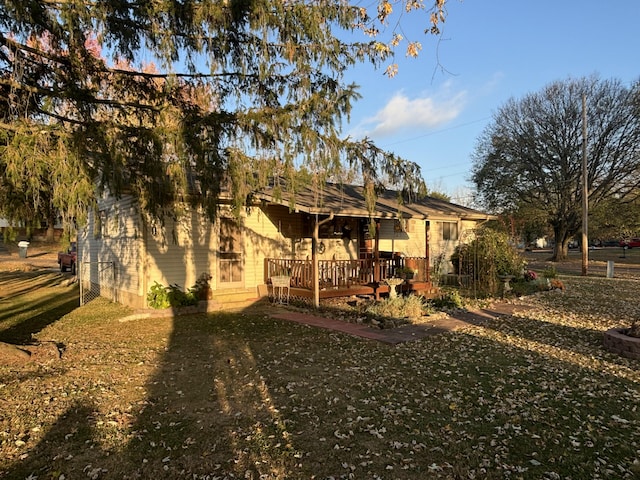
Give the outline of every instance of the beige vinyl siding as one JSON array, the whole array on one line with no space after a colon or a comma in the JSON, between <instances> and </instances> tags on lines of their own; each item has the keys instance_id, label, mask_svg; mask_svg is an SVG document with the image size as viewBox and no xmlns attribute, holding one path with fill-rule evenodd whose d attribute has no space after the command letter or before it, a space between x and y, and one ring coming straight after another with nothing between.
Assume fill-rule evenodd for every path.
<instances>
[{"instance_id":1,"label":"beige vinyl siding","mask_svg":"<svg viewBox=\"0 0 640 480\"><path fill-rule=\"evenodd\" d=\"M148 226L147 231L147 282L149 287L156 281L164 285L176 284L185 289L193 286L200 275L207 273L212 277L210 284L213 290L229 288L243 288L252 289L264 283L264 259L268 257L292 258L292 245L297 248L302 230L300 216L289 216L287 207L268 206L266 207L253 207L244 213L240 221L243 276L241 284L233 283L226 284L220 281L219 268L220 255L219 246L219 222L211 223L202 215L193 213L177 221L167 219L164 225ZM223 209L218 213L220 217L233 218L230 212Z\"/></svg>"},{"instance_id":2,"label":"beige vinyl siding","mask_svg":"<svg viewBox=\"0 0 640 480\"><path fill-rule=\"evenodd\" d=\"M403 220L401 225L400 220L386 219L382 219L380 223L380 234L379 247L380 251L401 253L406 256L425 257L425 221L420 219L411 219Z\"/></svg>"},{"instance_id":3,"label":"beige vinyl siding","mask_svg":"<svg viewBox=\"0 0 640 480\"><path fill-rule=\"evenodd\" d=\"M469 221L461 220L459 228L459 241L462 243L467 243L473 240L475 230L482 222L479 223L475 221Z\"/></svg>"},{"instance_id":4,"label":"beige vinyl siding","mask_svg":"<svg viewBox=\"0 0 640 480\"><path fill-rule=\"evenodd\" d=\"M280 206L266 206L264 207L252 207L244 218L245 288L254 288L258 285L264 284L264 259L272 257L292 258L292 245L301 231L301 225L299 221L288 216L288 208Z\"/></svg>"},{"instance_id":5,"label":"beige vinyl siding","mask_svg":"<svg viewBox=\"0 0 640 480\"><path fill-rule=\"evenodd\" d=\"M94 284L99 284L99 270L104 269L104 262L113 262L114 268L114 280L116 287L116 300L130 305L134 298L133 304L140 306L135 298L144 294L142 279L142 263L141 259L142 235L137 207L132 198L126 196L118 200L112 197L99 199L96 212L90 212L88 225L79 233L79 266L84 269L82 277Z\"/></svg>"},{"instance_id":6,"label":"beige vinyl siding","mask_svg":"<svg viewBox=\"0 0 640 480\"><path fill-rule=\"evenodd\" d=\"M439 254L444 254L446 261L446 270L453 273L453 267L450 262L450 258L457 246L461 243L469 243L473 238L473 232L477 225L477 221L462 220L458 220L450 218L439 218L430 221L430 254L432 263ZM451 239L445 239L446 234L443 230L443 223L453 222L457 222L457 237L455 240Z\"/></svg>"},{"instance_id":7,"label":"beige vinyl siding","mask_svg":"<svg viewBox=\"0 0 640 480\"><path fill-rule=\"evenodd\" d=\"M198 214L195 211L177 220L165 217L162 222L151 223L145 227L146 249L146 256L145 265L147 290L156 282L162 285L178 285L182 290L186 290L194 285L199 276L203 274L208 274L215 278L216 270L216 255L215 250L217 231L214 225L203 216Z\"/></svg>"}]
</instances>

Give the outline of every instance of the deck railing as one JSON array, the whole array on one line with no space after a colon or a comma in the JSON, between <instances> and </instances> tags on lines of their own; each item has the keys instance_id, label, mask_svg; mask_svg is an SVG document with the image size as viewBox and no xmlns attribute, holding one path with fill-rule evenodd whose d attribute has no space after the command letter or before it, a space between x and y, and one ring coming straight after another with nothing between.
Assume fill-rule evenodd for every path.
<instances>
[{"instance_id":1,"label":"deck railing","mask_svg":"<svg viewBox=\"0 0 640 480\"><path fill-rule=\"evenodd\" d=\"M429 281L428 268L428 257L396 257L389 259L381 259L335 260L318 260L318 276L320 288L347 288L352 286L372 284L377 281L382 282L386 279L400 275L401 270L407 267L414 271L414 280L423 281ZM265 283L269 283L271 277L285 275L291 277L291 286L300 288L313 289L313 270L311 260L268 258L265 261Z\"/></svg>"}]
</instances>

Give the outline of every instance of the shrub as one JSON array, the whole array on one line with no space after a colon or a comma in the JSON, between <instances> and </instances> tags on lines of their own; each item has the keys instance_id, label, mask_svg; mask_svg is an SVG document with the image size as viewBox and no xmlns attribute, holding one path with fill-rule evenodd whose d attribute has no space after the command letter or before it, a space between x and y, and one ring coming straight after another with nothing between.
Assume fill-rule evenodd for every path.
<instances>
[{"instance_id":1,"label":"shrub","mask_svg":"<svg viewBox=\"0 0 640 480\"><path fill-rule=\"evenodd\" d=\"M199 300L205 300L209 298L211 290L209 285L210 275L206 273L200 276L193 287L186 292L181 289L179 285L175 284L166 287L155 281L151 287L147 295L147 303L149 307L156 309L163 309L171 307L181 307L185 306L196 305Z\"/></svg>"},{"instance_id":2,"label":"shrub","mask_svg":"<svg viewBox=\"0 0 640 480\"><path fill-rule=\"evenodd\" d=\"M198 300L192 291L186 292L182 291L179 285L173 284L168 287L168 296L169 302L172 307L180 307L193 305L197 304Z\"/></svg>"},{"instance_id":3,"label":"shrub","mask_svg":"<svg viewBox=\"0 0 640 480\"><path fill-rule=\"evenodd\" d=\"M397 268L395 274L400 277L405 276L413 276L415 272L412 268L408 267L403 267Z\"/></svg>"},{"instance_id":4,"label":"shrub","mask_svg":"<svg viewBox=\"0 0 640 480\"><path fill-rule=\"evenodd\" d=\"M203 273L197 280L194 286L190 288L189 292L198 300L207 300L211 298L211 289L209 283L212 277L207 273Z\"/></svg>"},{"instance_id":5,"label":"shrub","mask_svg":"<svg viewBox=\"0 0 640 480\"><path fill-rule=\"evenodd\" d=\"M557 273L556 269L554 265L551 265L543 270L542 274L544 278L551 279L555 278L557 277Z\"/></svg>"},{"instance_id":6,"label":"shrub","mask_svg":"<svg viewBox=\"0 0 640 480\"><path fill-rule=\"evenodd\" d=\"M431 300L432 305L437 309L452 309L463 308L464 303L460 294L458 290L454 289L447 289L443 290L440 296Z\"/></svg>"},{"instance_id":7,"label":"shrub","mask_svg":"<svg viewBox=\"0 0 640 480\"><path fill-rule=\"evenodd\" d=\"M511 291L516 297L528 295L537 289L536 284L532 281L526 280L526 273L525 278L521 281L516 281L510 284L511 288Z\"/></svg>"},{"instance_id":8,"label":"shrub","mask_svg":"<svg viewBox=\"0 0 640 480\"><path fill-rule=\"evenodd\" d=\"M365 314L381 317L400 318L421 316L426 312L427 306L422 297L415 295L407 295L409 296L390 297L371 304L366 307Z\"/></svg>"},{"instance_id":9,"label":"shrub","mask_svg":"<svg viewBox=\"0 0 640 480\"><path fill-rule=\"evenodd\" d=\"M526 263L524 259L510 242L507 234L496 231L488 227L481 227L475 230L473 240L466 244L459 245L455 250L451 258L452 263L457 267L457 273L469 276L477 285L481 294L496 295L500 290L499 275L511 275L517 278L522 278L522 273Z\"/></svg>"},{"instance_id":10,"label":"shrub","mask_svg":"<svg viewBox=\"0 0 640 480\"><path fill-rule=\"evenodd\" d=\"M167 288L160 284L156 281L154 281L154 284L150 287L150 291L147 295L147 303L149 307L156 309L163 309L171 307L168 296Z\"/></svg>"}]
</instances>

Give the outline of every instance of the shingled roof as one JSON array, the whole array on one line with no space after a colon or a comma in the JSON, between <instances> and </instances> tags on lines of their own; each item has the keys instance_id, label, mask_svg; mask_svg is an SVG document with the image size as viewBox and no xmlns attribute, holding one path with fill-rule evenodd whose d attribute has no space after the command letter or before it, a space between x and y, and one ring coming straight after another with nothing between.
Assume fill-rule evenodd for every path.
<instances>
[{"instance_id":1,"label":"shingled roof","mask_svg":"<svg viewBox=\"0 0 640 480\"><path fill-rule=\"evenodd\" d=\"M367 208L363 186L327 183L323 189L315 189L311 187L306 187L292 194L284 189L279 193L272 188L263 190L255 196L259 199L267 202L293 207L295 211L325 215L332 213L335 215L368 218L406 218L425 219L447 217L455 217L465 220L484 220L494 218L486 213L429 196L402 201L400 192L388 189L379 194L372 214Z\"/></svg>"}]
</instances>

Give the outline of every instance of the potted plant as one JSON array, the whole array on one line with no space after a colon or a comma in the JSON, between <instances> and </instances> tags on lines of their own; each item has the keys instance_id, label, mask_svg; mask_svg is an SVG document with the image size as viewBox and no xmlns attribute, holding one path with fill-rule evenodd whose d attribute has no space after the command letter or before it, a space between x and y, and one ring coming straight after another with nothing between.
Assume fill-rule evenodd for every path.
<instances>
[{"instance_id":1,"label":"potted plant","mask_svg":"<svg viewBox=\"0 0 640 480\"><path fill-rule=\"evenodd\" d=\"M415 273L414 270L408 267L404 266L405 267L401 267L396 270L396 276L403 279L413 279Z\"/></svg>"}]
</instances>

